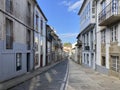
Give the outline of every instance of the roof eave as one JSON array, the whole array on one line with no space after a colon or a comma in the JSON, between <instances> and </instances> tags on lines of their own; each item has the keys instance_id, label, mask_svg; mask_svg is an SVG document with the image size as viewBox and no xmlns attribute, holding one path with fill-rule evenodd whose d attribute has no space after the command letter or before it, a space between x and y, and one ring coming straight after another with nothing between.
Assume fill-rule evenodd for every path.
<instances>
[{"instance_id":1,"label":"roof eave","mask_svg":"<svg viewBox=\"0 0 120 90\"><path fill-rule=\"evenodd\" d=\"M35 2L37 6L37 7L45 19L47 22L48 20L40 7L37 1L35 0Z\"/></svg>"},{"instance_id":2,"label":"roof eave","mask_svg":"<svg viewBox=\"0 0 120 90\"><path fill-rule=\"evenodd\" d=\"M78 15L80 15L83 8L87 0L84 0L80 9L78 13Z\"/></svg>"}]
</instances>

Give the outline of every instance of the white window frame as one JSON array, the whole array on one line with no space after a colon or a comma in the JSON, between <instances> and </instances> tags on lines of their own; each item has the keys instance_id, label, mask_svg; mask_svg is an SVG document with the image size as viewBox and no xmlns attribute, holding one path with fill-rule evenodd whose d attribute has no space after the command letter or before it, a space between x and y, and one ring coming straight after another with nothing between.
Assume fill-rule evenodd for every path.
<instances>
[{"instance_id":1,"label":"white window frame","mask_svg":"<svg viewBox=\"0 0 120 90\"><path fill-rule=\"evenodd\" d=\"M111 42L117 42L118 40L118 25L114 25L114 26L110 28L111 36Z\"/></svg>"},{"instance_id":2,"label":"white window frame","mask_svg":"<svg viewBox=\"0 0 120 90\"><path fill-rule=\"evenodd\" d=\"M112 64L111 69L114 71L119 72L119 66L118 68L119 62L119 57L117 56L111 56ZM112 65L115 64L115 67ZM115 61L115 63L112 62ZM113 68L114 68L114 69L113 70Z\"/></svg>"}]
</instances>

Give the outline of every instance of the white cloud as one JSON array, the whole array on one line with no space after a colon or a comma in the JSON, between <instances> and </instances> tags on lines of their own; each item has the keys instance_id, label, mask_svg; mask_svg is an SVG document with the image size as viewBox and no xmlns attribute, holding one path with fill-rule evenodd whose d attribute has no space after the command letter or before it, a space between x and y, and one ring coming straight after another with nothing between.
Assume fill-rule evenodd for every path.
<instances>
[{"instance_id":1,"label":"white cloud","mask_svg":"<svg viewBox=\"0 0 120 90\"><path fill-rule=\"evenodd\" d=\"M68 6L68 7L73 3L71 1L67 1L65 0L61 2L60 5Z\"/></svg>"},{"instance_id":2,"label":"white cloud","mask_svg":"<svg viewBox=\"0 0 120 90\"><path fill-rule=\"evenodd\" d=\"M83 0L79 0L81 1L78 1L74 3L68 7L68 11L71 11L75 12L81 7Z\"/></svg>"},{"instance_id":3,"label":"white cloud","mask_svg":"<svg viewBox=\"0 0 120 90\"><path fill-rule=\"evenodd\" d=\"M58 35L62 38L66 38L75 37L79 34L77 33L64 33L66 34L62 34Z\"/></svg>"},{"instance_id":4,"label":"white cloud","mask_svg":"<svg viewBox=\"0 0 120 90\"><path fill-rule=\"evenodd\" d=\"M71 11L74 12L78 12L78 11L80 8L84 0L81 0L74 2L71 1L73 0L69 1L65 0L61 2L61 5L67 6L68 7L68 11L71 12Z\"/></svg>"}]
</instances>

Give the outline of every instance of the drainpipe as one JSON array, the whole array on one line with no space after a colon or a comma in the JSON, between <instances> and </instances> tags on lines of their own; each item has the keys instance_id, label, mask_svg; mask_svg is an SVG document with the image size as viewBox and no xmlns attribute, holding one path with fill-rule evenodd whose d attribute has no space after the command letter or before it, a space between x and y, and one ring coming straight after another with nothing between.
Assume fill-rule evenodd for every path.
<instances>
[{"instance_id":1,"label":"drainpipe","mask_svg":"<svg viewBox=\"0 0 120 90\"><path fill-rule=\"evenodd\" d=\"M97 0L95 0L96 2L96 11L95 9L96 14L95 23L96 21L95 28L95 71L97 69L96 66L97 53L97 29L96 31L97 27Z\"/></svg>"},{"instance_id":2,"label":"drainpipe","mask_svg":"<svg viewBox=\"0 0 120 90\"><path fill-rule=\"evenodd\" d=\"M35 70L35 55L34 42L34 32L36 31L33 31L33 44L32 48L33 54L33 70ZM34 12L35 9L36 3L33 8L33 30L34 28L34 24L35 26L34 22L34 18L35 10Z\"/></svg>"},{"instance_id":3,"label":"drainpipe","mask_svg":"<svg viewBox=\"0 0 120 90\"><path fill-rule=\"evenodd\" d=\"M47 51L47 21L45 21L45 29L46 33L45 31L45 37L46 49L45 53L46 53L45 59L46 61L46 67L48 65L48 61L47 56L48 56Z\"/></svg>"},{"instance_id":4,"label":"drainpipe","mask_svg":"<svg viewBox=\"0 0 120 90\"><path fill-rule=\"evenodd\" d=\"M33 48L32 46L33 54L33 70L35 70L35 51L36 47L35 42L35 33L37 32L33 31ZM36 2L33 8L33 28L35 31L35 12L36 8L35 10L36 6Z\"/></svg>"}]
</instances>

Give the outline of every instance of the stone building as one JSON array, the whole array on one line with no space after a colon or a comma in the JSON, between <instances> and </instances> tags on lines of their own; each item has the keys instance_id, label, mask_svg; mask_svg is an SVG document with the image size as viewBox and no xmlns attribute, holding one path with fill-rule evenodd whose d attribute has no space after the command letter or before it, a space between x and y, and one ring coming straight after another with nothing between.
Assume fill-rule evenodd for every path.
<instances>
[{"instance_id":1,"label":"stone building","mask_svg":"<svg viewBox=\"0 0 120 90\"><path fill-rule=\"evenodd\" d=\"M97 30L96 32L97 34L97 52L96 69L101 72L107 74L115 76L120 77L119 75L120 73L119 74L120 68L120 29L119 31L120 27L120 0L98 0L97 3L97 4L96 8L98 9L97 12L97 28L96 26Z\"/></svg>"},{"instance_id":2,"label":"stone building","mask_svg":"<svg viewBox=\"0 0 120 90\"><path fill-rule=\"evenodd\" d=\"M19 75L23 74L32 70L33 70L34 66L33 55L33 39L34 31L33 27L34 27L33 21L34 11L34 7L36 3L36 1L32 0L0 0L0 81L8 80L9 79Z\"/></svg>"},{"instance_id":3,"label":"stone building","mask_svg":"<svg viewBox=\"0 0 120 90\"><path fill-rule=\"evenodd\" d=\"M58 39L58 59L59 61L63 59L62 57L63 49L62 41L59 37Z\"/></svg>"},{"instance_id":4,"label":"stone building","mask_svg":"<svg viewBox=\"0 0 120 90\"><path fill-rule=\"evenodd\" d=\"M84 0L84 1L80 10L78 14L79 14L81 19L80 26L81 26L80 29L81 31L77 38L79 42L81 39L82 47L83 49L81 50L83 54L82 55L82 63L88 64L88 65L93 67L96 70L102 73L118 77L120 77L119 75L120 69L120 31L119 32L120 24L120 1L118 0ZM85 54L87 54L87 58L86 56ZM96 60L95 58L96 55ZM95 9L96 7L96 11ZM78 45L79 43L76 45Z\"/></svg>"},{"instance_id":5,"label":"stone building","mask_svg":"<svg viewBox=\"0 0 120 90\"><path fill-rule=\"evenodd\" d=\"M46 38L47 46L47 51L46 55L47 53L46 59L47 57L47 63L45 64L51 64L52 62L52 37L51 33L52 31L52 27L48 25L47 26L47 40Z\"/></svg>"},{"instance_id":6,"label":"stone building","mask_svg":"<svg viewBox=\"0 0 120 90\"><path fill-rule=\"evenodd\" d=\"M41 66L45 66L46 52L46 46L45 48L46 42L46 24L47 20L45 16L39 6L36 0L0 0L0 82L10 79L23 74L30 71L35 69ZM38 54L39 52L39 56Z\"/></svg>"},{"instance_id":7,"label":"stone building","mask_svg":"<svg viewBox=\"0 0 120 90\"><path fill-rule=\"evenodd\" d=\"M56 62L62 59L62 55L63 51L62 42L59 38L59 37L56 33L54 28L52 26L51 28L52 32L51 30L52 42L52 62Z\"/></svg>"}]
</instances>

